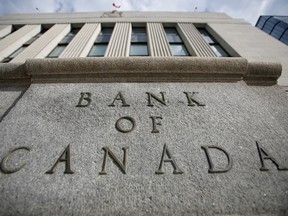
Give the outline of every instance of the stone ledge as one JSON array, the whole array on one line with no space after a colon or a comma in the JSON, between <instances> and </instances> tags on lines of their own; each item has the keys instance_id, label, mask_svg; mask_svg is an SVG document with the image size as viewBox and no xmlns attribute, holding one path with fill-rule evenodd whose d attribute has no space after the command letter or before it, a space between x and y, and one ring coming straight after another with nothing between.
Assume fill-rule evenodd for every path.
<instances>
[{"instance_id":1,"label":"stone ledge","mask_svg":"<svg viewBox=\"0 0 288 216\"><path fill-rule=\"evenodd\" d=\"M280 63L274 62L249 62L247 72L243 78L245 82L249 85L273 85L277 84L277 80L281 75L282 70L282 66Z\"/></svg>"},{"instance_id":2,"label":"stone ledge","mask_svg":"<svg viewBox=\"0 0 288 216\"><path fill-rule=\"evenodd\" d=\"M195 81L210 82L235 82L239 81L245 72L247 67L247 60L240 58L233 59L227 58L194 58L156 57L131 57L129 58L126 57L122 58L78 58L75 62L75 59L38 59L28 60L25 65L28 74L32 76L33 82L119 82L191 82Z\"/></svg>"},{"instance_id":3,"label":"stone ledge","mask_svg":"<svg viewBox=\"0 0 288 216\"><path fill-rule=\"evenodd\" d=\"M0 85L9 84L13 85L37 83L62 83L77 82L81 83L86 82L178 82L236 82L243 79L247 84L254 85L273 85L277 83L277 79L281 74L281 65L278 63L269 63L257 62L249 63L246 59L239 57L224 58L174 57L144 57L92 58L84 58L33 59L29 59L23 64L7 63L9 64L0 64Z\"/></svg>"},{"instance_id":4,"label":"stone ledge","mask_svg":"<svg viewBox=\"0 0 288 216\"><path fill-rule=\"evenodd\" d=\"M214 58L182 57L120 57L116 58L109 57L105 58L83 58L43 59L35 59L27 60L25 66L29 75L41 75L62 74L81 74L120 73L118 74L127 73L140 74L147 73L171 73L208 74L206 73L215 74L237 74L242 75L246 72L247 60L243 58Z\"/></svg>"},{"instance_id":5,"label":"stone ledge","mask_svg":"<svg viewBox=\"0 0 288 216\"><path fill-rule=\"evenodd\" d=\"M29 86L31 83L31 77L28 75L24 64L20 63L8 63L10 64L4 63L0 63L0 86Z\"/></svg>"}]
</instances>

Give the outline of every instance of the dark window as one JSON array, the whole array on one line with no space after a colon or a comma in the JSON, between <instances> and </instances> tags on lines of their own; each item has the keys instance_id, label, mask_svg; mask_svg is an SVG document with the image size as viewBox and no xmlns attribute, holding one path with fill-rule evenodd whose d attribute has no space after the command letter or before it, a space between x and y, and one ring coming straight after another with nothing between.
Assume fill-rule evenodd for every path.
<instances>
[{"instance_id":1,"label":"dark window","mask_svg":"<svg viewBox=\"0 0 288 216\"><path fill-rule=\"evenodd\" d=\"M91 49L88 55L88 57L102 57L104 56L108 46L113 30L113 28L104 27L101 31L97 37L94 42L94 44Z\"/></svg>"},{"instance_id":2,"label":"dark window","mask_svg":"<svg viewBox=\"0 0 288 216\"><path fill-rule=\"evenodd\" d=\"M131 44L130 51L130 56L148 56L147 44Z\"/></svg>"},{"instance_id":3,"label":"dark window","mask_svg":"<svg viewBox=\"0 0 288 216\"><path fill-rule=\"evenodd\" d=\"M72 28L70 32L61 40L58 44L50 53L47 57L48 58L58 58L68 45L79 31L81 29L79 28Z\"/></svg>"},{"instance_id":4,"label":"dark window","mask_svg":"<svg viewBox=\"0 0 288 216\"><path fill-rule=\"evenodd\" d=\"M181 38L176 29L177 28L165 28L166 36L170 46L170 50L171 50L173 56L189 56L189 54Z\"/></svg>"},{"instance_id":5,"label":"dark window","mask_svg":"<svg viewBox=\"0 0 288 216\"><path fill-rule=\"evenodd\" d=\"M288 23L288 16L274 16L274 18L286 23Z\"/></svg>"},{"instance_id":6,"label":"dark window","mask_svg":"<svg viewBox=\"0 0 288 216\"><path fill-rule=\"evenodd\" d=\"M132 56L148 56L148 50L147 41L148 41L147 37L146 28L144 27L133 27L132 30L131 40L130 53L129 55Z\"/></svg>"},{"instance_id":7,"label":"dark window","mask_svg":"<svg viewBox=\"0 0 288 216\"><path fill-rule=\"evenodd\" d=\"M31 39L24 43L24 45L29 46L30 45L44 34L48 29L42 29L40 33L39 33L35 36L31 38Z\"/></svg>"},{"instance_id":8,"label":"dark window","mask_svg":"<svg viewBox=\"0 0 288 216\"><path fill-rule=\"evenodd\" d=\"M81 29L79 28L72 28L70 32L58 43L61 45L68 45L76 35L79 31Z\"/></svg>"},{"instance_id":9,"label":"dark window","mask_svg":"<svg viewBox=\"0 0 288 216\"><path fill-rule=\"evenodd\" d=\"M275 25L279 23L280 21L276 19L272 18L268 20L265 24L262 29L263 29L263 31L269 34L270 34L273 29L274 29Z\"/></svg>"},{"instance_id":10,"label":"dark window","mask_svg":"<svg viewBox=\"0 0 288 216\"><path fill-rule=\"evenodd\" d=\"M262 29L266 21L270 18L272 17L270 16L261 16L258 21L256 25L258 28Z\"/></svg>"},{"instance_id":11,"label":"dark window","mask_svg":"<svg viewBox=\"0 0 288 216\"><path fill-rule=\"evenodd\" d=\"M202 28L198 28L198 30L203 38L210 46L213 51L216 55L216 56L221 57L226 57L230 56L228 54L214 38L210 35L208 31L205 30L207 29Z\"/></svg>"},{"instance_id":12,"label":"dark window","mask_svg":"<svg viewBox=\"0 0 288 216\"><path fill-rule=\"evenodd\" d=\"M48 57L51 58L58 58L62 52L63 52L66 47L66 45L60 45L58 44L52 51L49 55Z\"/></svg>"},{"instance_id":13,"label":"dark window","mask_svg":"<svg viewBox=\"0 0 288 216\"><path fill-rule=\"evenodd\" d=\"M288 29L288 24L283 22L281 22L277 24L271 33L271 35L277 39L279 39L286 29Z\"/></svg>"},{"instance_id":14,"label":"dark window","mask_svg":"<svg viewBox=\"0 0 288 216\"><path fill-rule=\"evenodd\" d=\"M177 28L165 28L166 35L169 43L182 43L182 40L179 35L176 29Z\"/></svg>"}]
</instances>

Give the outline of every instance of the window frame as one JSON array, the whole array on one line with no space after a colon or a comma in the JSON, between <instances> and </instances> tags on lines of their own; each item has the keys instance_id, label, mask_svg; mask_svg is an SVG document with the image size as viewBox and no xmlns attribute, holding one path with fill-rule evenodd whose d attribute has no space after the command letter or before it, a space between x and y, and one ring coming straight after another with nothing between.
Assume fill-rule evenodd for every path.
<instances>
[{"instance_id":1,"label":"window frame","mask_svg":"<svg viewBox=\"0 0 288 216\"><path fill-rule=\"evenodd\" d=\"M145 26L141 26L142 25L138 26L132 26L131 33L131 39L130 43L129 56L132 57L145 57L150 56L148 45L148 38L147 27ZM139 46L145 47L145 53L133 54L132 55L132 50L136 51L135 50L135 47L141 47ZM143 37L146 39L142 40L138 40L138 37ZM142 31L139 31L137 34L137 30L140 30L140 29L145 31L140 32ZM133 40L133 38L137 38L137 40ZM134 29L134 33L133 31Z\"/></svg>"},{"instance_id":2,"label":"window frame","mask_svg":"<svg viewBox=\"0 0 288 216\"><path fill-rule=\"evenodd\" d=\"M169 47L172 55L176 57L190 57L191 55L188 50L181 36L178 31L176 26L166 26L168 27L164 27L165 34L167 39L168 44L169 42ZM172 51L175 50L171 47L175 47L177 46L181 46L182 48L182 52L186 53L183 55L176 55L175 52ZM176 36L180 39L177 41L170 41L169 39L173 34L172 32L174 32L175 36ZM172 31L169 33L169 32L171 29Z\"/></svg>"},{"instance_id":3,"label":"window frame","mask_svg":"<svg viewBox=\"0 0 288 216\"><path fill-rule=\"evenodd\" d=\"M211 32L207 31L205 27L198 27L197 29L199 33L202 37L205 42L209 45L213 52L217 57L231 57L231 56L221 45L210 33ZM206 37L207 37L213 42L208 42L205 38ZM226 54L227 55L219 55L216 53L220 53L222 52ZM216 50L216 51L212 48L213 46ZM219 49L215 48L218 47Z\"/></svg>"},{"instance_id":4,"label":"window frame","mask_svg":"<svg viewBox=\"0 0 288 216\"><path fill-rule=\"evenodd\" d=\"M72 27L69 33L65 35L57 45L46 57L47 58L60 58L58 57L62 54L69 44L75 37L79 32L81 29L81 27ZM51 55L55 50L59 48L60 47L64 47L64 49L60 52L58 56L53 56Z\"/></svg>"},{"instance_id":5,"label":"window frame","mask_svg":"<svg viewBox=\"0 0 288 216\"><path fill-rule=\"evenodd\" d=\"M94 42L88 54L87 53L87 57L105 57L106 52L114 30L114 26L110 27L105 27L105 26L101 28L101 30L94 41ZM103 53L97 55L93 54L93 55L91 54L94 48L95 49L97 50L97 48L106 46L104 47L106 47ZM109 37L109 40L105 39L105 37ZM108 32L104 32L107 31L107 30L109 29L109 31ZM103 38L100 40L98 39Z\"/></svg>"},{"instance_id":6,"label":"window frame","mask_svg":"<svg viewBox=\"0 0 288 216\"><path fill-rule=\"evenodd\" d=\"M67 45L58 44L49 54L47 57L48 58L57 58L62 54L65 49L66 49ZM56 52L57 49L60 49L61 47L62 49L59 53L58 55L51 55L55 52Z\"/></svg>"}]
</instances>

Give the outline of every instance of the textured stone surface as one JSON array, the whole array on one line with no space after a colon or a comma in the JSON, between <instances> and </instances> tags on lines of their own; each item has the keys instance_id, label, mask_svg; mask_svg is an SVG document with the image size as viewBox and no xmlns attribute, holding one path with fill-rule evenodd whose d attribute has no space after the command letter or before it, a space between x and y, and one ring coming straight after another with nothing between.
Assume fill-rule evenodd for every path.
<instances>
[{"instance_id":1,"label":"textured stone surface","mask_svg":"<svg viewBox=\"0 0 288 216\"><path fill-rule=\"evenodd\" d=\"M246 74L244 75L243 80L249 85L272 85L277 84L277 80L281 75L282 67L280 63L273 62L250 62L248 65L248 69Z\"/></svg>"},{"instance_id":2,"label":"textured stone surface","mask_svg":"<svg viewBox=\"0 0 288 216\"><path fill-rule=\"evenodd\" d=\"M282 65L282 72L281 76L278 80L278 84L282 86L288 86L288 64L287 60L288 52L288 47L283 43L272 37L266 33L255 27L250 25L238 25L226 23L224 24L212 23L208 23L208 29L210 32L226 50L234 56L240 56L247 59L249 63L252 62L280 62ZM237 53L239 55L234 55Z\"/></svg>"},{"instance_id":3,"label":"textured stone surface","mask_svg":"<svg viewBox=\"0 0 288 216\"><path fill-rule=\"evenodd\" d=\"M12 174L0 173L0 215L143 215L287 215L288 201L288 171L278 171L270 160L265 160L265 164L269 171L260 171L261 165L256 143L257 140L281 165L288 167L288 99L284 90L278 87L248 87L244 82L230 83L164 83L76 84L33 84L0 124L0 159L2 160L9 151L17 147L24 146L31 148L30 152L22 150L15 152L7 162L7 167L11 169L26 163L22 170ZM213 174L208 172L208 163L203 149L203 145L216 145L226 150L233 159L234 164L230 172ZM107 166L107 175L100 175L104 153L103 146L109 147L122 162L122 147L128 147L127 174L123 174L113 161L108 157ZM164 175L156 175L165 142L183 174L173 174L173 168L170 163L164 163L163 167ZM69 144L71 152L71 168L74 174L64 174L65 163L61 162L56 167L53 174L46 174ZM115 122L122 116L133 117L137 125L131 133L121 133L115 129ZM160 92L165 92L167 107L152 99L154 107L147 106L147 96L146 92L150 92L160 97ZM223 153L211 150L211 156L217 168L225 167L227 160ZM81 92L89 92L93 95L91 105L87 107L77 107ZM207 106L187 106L186 92L199 92L195 98ZM120 90L130 107L121 107L121 101L116 100L115 107L108 107ZM161 125L156 125L161 133L152 133L152 121L150 116L162 116Z\"/></svg>"},{"instance_id":4,"label":"textured stone surface","mask_svg":"<svg viewBox=\"0 0 288 216\"><path fill-rule=\"evenodd\" d=\"M170 57L133 57L129 58L125 57L118 57L112 58L87 58L47 59L32 59L27 61L25 65L28 74L31 75L33 82L108 82L150 82L176 82L203 81L210 82L216 80L222 82L235 82L241 80L247 69L247 61L242 58L224 58Z\"/></svg>"},{"instance_id":5,"label":"textured stone surface","mask_svg":"<svg viewBox=\"0 0 288 216\"><path fill-rule=\"evenodd\" d=\"M20 98L23 91L24 93L25 89L26 88L2 88L4 87L0 88L0 102L1 100L0 107L0 121L2 121L2 120L6 114L17 102Z\"/></svg>"},{"instance_id":6,"label":"textured stone surface","mask_svg":"<svg viewBox=\"0 0 288 216\"><path fill-rule=\"evenodd\" d=\"M236 82L243 79L248 85L275 85L281 74L281 64L274 62L260 62L248 63L246 59L242 58L224 58L172 57L142 57L124 58L118 57L114 58L111 57L107 58L94 58L36 59L27 60L24 64L15 63L11 64L0 64L0 86L26 86L32 83L38 83L97 82Z\"/></svg>"},{"instance_id":7,"label":"textured stone surface","mask_svg":"<svg viewBox=\"0 0 288 216\"><path fill-rule=\"evenodd\" d=\"M59 58L51 59L29 59L25 65L28 75L51 75L56 74L58 75L70 73L70 75L78 74L97 73L153 73L192 73L209 74L207 73L216 74L224 74L228 76L231 74L243 75L247 70L247 60L239 57L234 58L230 57L225 57L221 58L217 57L213 58L207 57L132 57L128 58L124 57L94 58L89 57L85 58L71 58L63 59ZM269 75L269 63L267 63L268 70L265 72ZM258 68L255 65L255 70Z\"/></svg>"},{"instance_id":8,"label":"textured stone surface","mask_svg":"<svg viewBox=\"0 0 288 216\"><path fill-rule=\"evenodd\" d=\"M173 57L138 57L132 58L110 57L108 58L84 58L32 59L28 60L23 64L16 63L10 64L0 64L0 86L11 85L15 86L24 85L28 85L31 83L59 83L72 82L76 83L83 82L236 82L243 79L249 85L275 85L282 69L280 63L272 62L258 62L248 63L246 59L242 58L223 58Z\"/></svg>"},{"instance_id":9,"label":"textured stone surface","mask_svg":"<svg viewBox=\"0 0 288 216\"><path fill-rule=\"evenodd\" d=\"M14 63L10 63L8 64L4 63L0 63L0 87L4 87L11 86L15 87L16 86L29 86L31 81L31 79L29 75L28 76L24 64Z\"/></svg>"}]
</instances>

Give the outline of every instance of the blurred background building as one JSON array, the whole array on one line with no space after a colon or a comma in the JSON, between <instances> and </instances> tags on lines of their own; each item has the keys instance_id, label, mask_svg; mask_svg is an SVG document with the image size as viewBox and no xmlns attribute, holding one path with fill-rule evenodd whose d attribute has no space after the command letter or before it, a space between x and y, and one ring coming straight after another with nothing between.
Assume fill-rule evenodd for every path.
<instances>
[{"instance_id":1,"label":"blurred background building","mask_svg":"<svg viewBox=\"0 0 288 216\"><path fill-rule=\"evenodd\" d=\"M256 28L257 27L268 34L287 45L288 45L288 16L260 16L256 24Z\"/></svg>"}]
</instances>

